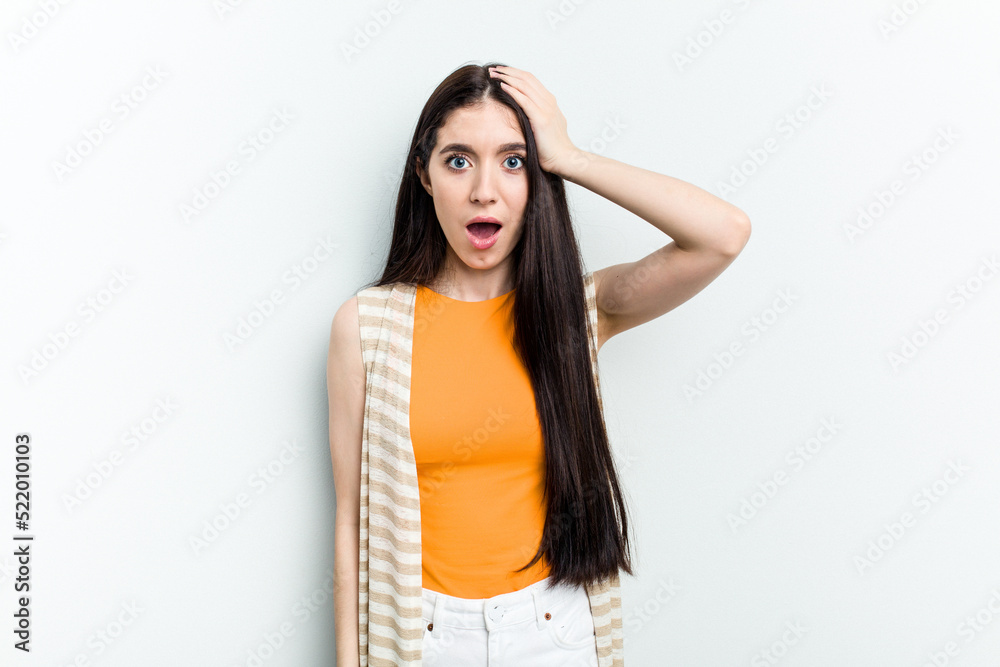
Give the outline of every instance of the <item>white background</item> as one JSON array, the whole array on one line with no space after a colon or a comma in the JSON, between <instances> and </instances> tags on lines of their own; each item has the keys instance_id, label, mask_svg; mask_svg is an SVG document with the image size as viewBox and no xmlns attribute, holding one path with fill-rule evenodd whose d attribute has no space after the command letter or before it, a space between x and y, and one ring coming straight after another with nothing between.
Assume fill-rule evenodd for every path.
<instances>
[{"instance_id":1,"label":"white background","mask_svg":"<svg viewBox=\"0 0 1000 667\"><path fill-rule=\"evenodd\" d=\"M332 598L334 492L328 441L325 369L330 320L340 304L381 273L389 241L397 180L419 111L437 83L460 65L495 60L532 72L555 95L577 146L702 186L748 212L753 235L737 262L692 301L607 343L600 356L606 416L634 519L637 577L623 577L626 656L629 665L992 666L1000 650L1000 458L997 446L999 296L996 157L1000 148L1000 8L984 0L908 2L476 2L339 3L245 1L228 10L213 2L6 2L0 12L0 76L2 404L0 610L9 629L15 604L13 445L16 433L31 434L31 654L21 654L5 630L0 662L13 665L254 665L313 666L334 663ZM567 185L587 271L640 258L670 240L646 222L577 185ZM240 169L223 187L212 188L212 175L234 160ZM251 135L266 141L255 154L241 148ZM73 149L82 154L75 169L59 169ZM197 191L211 196L185 221ZM103 119L110 131L88 148Z\"/></svg>"}]
</instances>

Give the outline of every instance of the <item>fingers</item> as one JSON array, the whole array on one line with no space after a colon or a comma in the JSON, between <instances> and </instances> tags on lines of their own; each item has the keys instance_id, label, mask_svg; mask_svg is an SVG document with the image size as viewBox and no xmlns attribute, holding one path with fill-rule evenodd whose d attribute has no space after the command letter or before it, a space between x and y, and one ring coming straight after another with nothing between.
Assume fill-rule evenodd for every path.
<instances>
[{"instance_id":1,"label":"fingers","mask_svg":"<svg viewBox=\"0 0 1000 667\"><path fill-rule=\"evenodd\" d=\"M497 70L491 70L491 76L500 80L501 88L508 92L523 109L528 113L529 117L539 109L529 95L522 91L524 84L523 80L517 79L512 79L508 72L500 72Z\"/></svg>"},{"instance_id":2,"label":"fingers","mask_svg":"<svg viewBox=\"0 0 1000 667\"><path fill-rule=\"evenodd\" d=\"M513 75L509 71L501 72L497 70L493 70L495 78L500 79L501 87L512 96L517 103L523 108L530 118L534 118L536 123L549 115L554 104L554 98L542 96L532 86L527 78ZM525 75L530 76L525 71Z\"/></svg>"},{"instance_id":3,"label":"fingers","mask_svg":"<svg viewBox=\"0 0 1000 667\"><path fill-rule=\"evenodd\" d=\"M539 118L543 115L540 108L533 99L507 82L501 81L501 87L510 94L527 115L531 122L533 118L533 123L537 123Z\"/></svg>"},{"instance_id":4,"label":"fingers","mask_svg":"<svg viewBox=\"0 0 1000 667\"><path fill-rule=\"evenodd\" d=\"M526 71L511 67L503 66L497 66L491 70L496 78L500 78L502 82L514 87L537 100L550 100L555 98L533 75Z\"/></svg>"}]
</instances>

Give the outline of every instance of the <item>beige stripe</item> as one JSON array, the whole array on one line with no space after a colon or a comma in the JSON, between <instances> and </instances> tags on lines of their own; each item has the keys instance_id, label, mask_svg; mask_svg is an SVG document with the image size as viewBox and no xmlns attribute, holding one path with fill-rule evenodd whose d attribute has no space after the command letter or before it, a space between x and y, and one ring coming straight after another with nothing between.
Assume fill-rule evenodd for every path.
<instances>
[{"instance_id":1,"label":"beige stripe","mask_svg":"<svg viewBox=\"0 0 1000 667\"><path fill-rule=\"evenodd\" d=\"M370 614L371 621L370 626L377 627L382 631L378 633L384 638L394 634L398 636L404 641L421 640L423 625L421 614L417 614L410 618L403 618L398 616L393 608L394 600L390 598L387 603L374 605Z\"/></svg>"},{"instance_id":2,"label":"beige stripe","mask_svg":"<svg viewBox=\"0 0 1000 667\"><path fill-rule=\"evenodd\" d=\"M393 635L383 636L376 632L377 625L373 624L369 645L368 666L373 667L397 667L408 664L419 659L420 647L420 642L414 642L415 648L408 650L402 648L406 643Z\"/></svg>"},{"instance_id":3,"label":"beige stripe","mask_svg":"<svg viewBox=\"0 0 1000 667\"><path fill-rule=\"evenodd\" d=\"M373 417L370 421L367 431L369 438L369 450L377 447L382 451L392 451L394 457L409 463L416 461L412 457L412 452L408 457L406 451L401 449L396 442L398 438L403 438L408 431L408 426L400 423L394 415L380 415L376 417L373 412ZM373 399L374 404L383 404L379 400ZM379 406L375 405L373 410Z\"/></svg>"},{"instance_id":4,"label":"beige stripe","mask_svg":"<svg viewBox=\"0 0 1000 667\"><path fill-rule=\"evenodd\" d=\"M378 360L378 354L387 354L384 364L375 364L372 375L374 380L380 383L385 382L394 383L405 389L409 389L410 385L410 381L411 369L410 365L388 355L389 346L393 344L388 341L382 341L379 348L374 354L375 360ZM392 365L388 365L391 360Z\"/></svg>"},{"instance_id":5,"label":"beige stripe","mask_svg":"<svg viewBox=\"0 0 1000 667\"><path fill-rule=\"evenodd\" d=\"M414 467L398 460L389 453L377 450L369 459L374 465L368 481L370 487L369 494L378 494L383 497L395 499L401 506L401 510L419 510L419 490L416 480L418 475L407 472ZM399 469L392 463L398 463L401 467L406 466L407 470Z\"/></svg>"},{"instance_id":6,"label":"beige stripe","mask_svg":"<svg viewBox=\"0 0 1000 667\"><path fill-rule=\"evenodd\" d=\"M610 623L611 617L611 600L607 600L595 605L592 600L591 607L592 614L596 623L599 619L602 624L606 623Z\"/></svg>"},{"instance_id":7,"label":"beige stripe","mask_svg":"<svg viewBox=\"0 0 1000 667\"><path fill-rule=\"evenodd\" d=\"M385 498L391 498L400 505L403 510L419 511L419 490L415 481L416 475L407 474L397 469L388 462L382 463L382 460L389 461L392 457L374 456L370 460L381 463L370 477L369 481L370 487L369 494L378 494ZM398 488L403 484L407 484L406 488Z\"/></svg>"},{"instance_id":8,"label":"beige stripe","mask_svg":"<svg viewBox=\"0 0 1000 667\"><path fill-rule=\"evenodd\" d=\"M380 521L383 525L387 523L398 524L397 529L402 530L418 531L420 513L419 508L419 500L415 498L410 498L400 495L401 490L395 487L391 475L383 475L376 473L372 480L369 502L370 506L377 505L381 508L391 509L391 514L387 514L384 521ZM376 522L369 516L369 525Z\"/></svg>"},{"instance_id":9,"label":"beige stripe","mask_svg":"<svg viewBox=\"0 0 1000 667\"><path fill-rule=\"evenodd\" d=\"M415 618L404 619L397 616L392 608L391 604L380 605L384 613L373 611L370 614L371 625L379 628L382 632L377 633L384 638L395 635L404 641L420 640L422 636L423 625L421 615L418 614Z\"/></svg>"},{"instance_id":10,"label":"beige stripe","mask_svg":"<svg viewBox=\"0 0 1000 667\"><path fill-rule=\"evenodd\" d=\"M375 556L379 566L389 566L384 569L386 573L418 574L420 570L414 571L413 566L420 566L420 553L415 551L411 544L395 542L390 538L374 540L369 548L370 555ZM376 569L369 569L370 576L374 577Z\"/></svg>"},{"instance_id":11,"label":"beige stripe","mask_svg":"<svg viewBox=\"0 0 1000 667\"><path fill-rule=\"evenodd\" d=\"M380 413L384 411L386 406L394 408L398 406L407 404L410 390L408 384L401 384L394 379L386 377L378 373L373 373L367 378L367 382L371 385L371 396L380 400L380 406L377 412Z\"/></svg>"},{"instance_id":12,"label":"beige stripe","mask_svg":"<svg viewBox=\"0 0 1000 667\"><path fill-rule=\"evenodd\" d=\"M417 597L421 595L421 589L419 585L415 586L403 584L399 585L392 581L384 581L376 580L371 583L370 595L373 605L378 605L391 606L393 599L397 599L403 597ZM403 614L410 614L413 610L404 609L399 611ZM422 607L412 618L417 618L422 611Z\"/></svg>"},{"instance_id":13,"label":"beige stripe","mask_svg":"<svg viewBox=\"0 0 1000 667\"><path fill-rule=\"evenodd\" d=\"M372 372L368 374L366 381L372 390L372 396L379 398L381 402L379 408L375 413L378 417L385 408L380 406L387 406L392 409L400 409L409 403L409 387L408 382L400 381L401 376L400 371L388 370L375 363Z\"/></svg>"},{"instance_id":14,"label":"beige stripe","mask_svg":"<svg viewBox=\"0 0 1000 667\"><path fill-rule=\"evenodd\" d=\"M380 457L384 459L393 459L401 469L415 468L415 460L412 450L408 451L398 444L399 439L407 436L401 435L408 433L408 426L400 426L399 422L393 417L387 417L383 419L373 419L369 425L368 431L370 451L375 453L368 458Z\"/></svg>"},{"instance_id":15,"label":"beige stripe","mask_svg":"<svg viewBox=\"0 0 1000 667\"><path fill-rule=\"evenodd\" d=\"M371 531L371 537L368 548L370 555L384 554L388 549L398 554L408 554L412 557L416 556L415 548L411 543L414 538L407 535L393 532L387 528L375 525ZM368 560L375 560L371 558Z\"/></svg>"},{"instance_id":16,"label":"beige stripe","mask_svg":"<svg viewBox=\"0 0 1000 667\"><path fill-rule=\"evenodd\" d=\"M378 402L371 412L372 418L379 419L389 418L393 419L403 426L407 425L408 419L407 411L409 404L409 398L410 390L409 386L384 377L371 374L367 381L370 386L372 399ZM404 436L407 434L400 428L400 435Z\"/></svg>"},{"instance_id":17,"label":"beige stripe","mask_svg":"<svg viewBox=\"0 0 1000 667\"><path fill-rule=\"evenodd\" d=\"M402 498L409 497L415 501L419 496L419 491L414 463L400 458L397 451L390 442L383 443L372 443L368 461L372 466L372 471L369 475L369 483L373 484L376 479L384 480L389 478L401 485L405 484L405 488L395 489L395 495Z\"/></svg>"}]
</instances>

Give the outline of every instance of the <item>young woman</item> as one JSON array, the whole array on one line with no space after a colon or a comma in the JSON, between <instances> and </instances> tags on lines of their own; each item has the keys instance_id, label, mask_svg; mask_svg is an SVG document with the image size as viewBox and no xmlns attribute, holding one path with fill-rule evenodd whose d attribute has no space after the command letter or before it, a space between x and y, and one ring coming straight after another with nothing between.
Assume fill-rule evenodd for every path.
<instances>
[{"instance_id":1,"label":"young woman","mask_svg":"<svg viewBox=\"0 0 1000 667\"><path fill-rule=\"evenodd\" d=\"M728 267L747 242L751 225L742 210L688 183L578 149L568 138L567 123L552 94L530 72L492 63L459 67L436 88L419 117L399 189L392 240L383 276L344 303L333 317L328 364L331 451L336 489L335 550L335 625L338 665L484 666L488 664L622 666L623 658L619 571L632 574L626 510L604 424L596 363L597 350L611 337L664 314L696 294ZM670 242L643 258L585 274L565 198L564 179L583 186L636 214L670 237Z\"/></svg>"}]
</instances>

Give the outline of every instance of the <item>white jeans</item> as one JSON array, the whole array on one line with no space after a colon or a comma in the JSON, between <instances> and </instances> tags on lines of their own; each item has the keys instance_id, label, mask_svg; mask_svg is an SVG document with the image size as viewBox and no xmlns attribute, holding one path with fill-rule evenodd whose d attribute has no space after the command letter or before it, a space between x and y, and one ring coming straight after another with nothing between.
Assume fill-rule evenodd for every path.
<instances>
[{"instance_id":1,"label":"white jeans","mask_svg":"<svg viewBox=\"0 0 1000 667\"><path fill-rule=\"evenodd\" d=\"M565 584L551 589L549 577L520 590L484 599L459 598L423 588L423 625L422 667L551 667L555 666L598 667L594 621L586 591L582 586L574 587Z\"/></svg>"}]
</instances>

